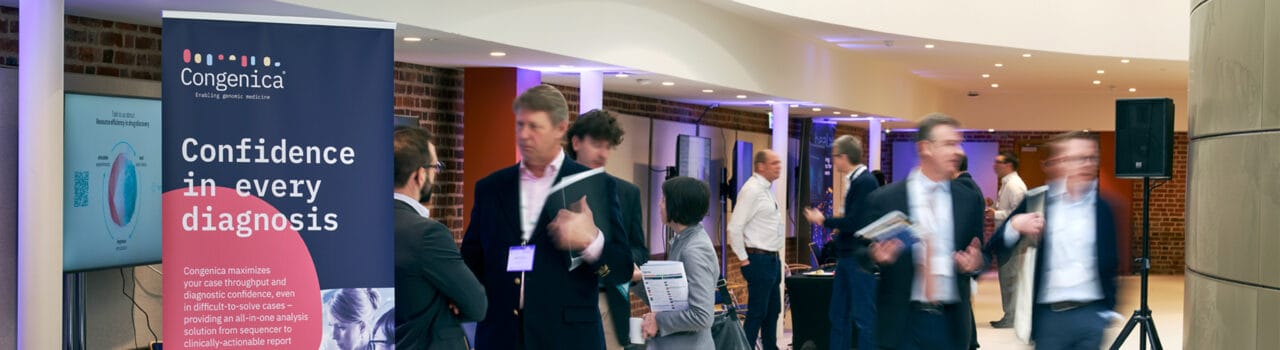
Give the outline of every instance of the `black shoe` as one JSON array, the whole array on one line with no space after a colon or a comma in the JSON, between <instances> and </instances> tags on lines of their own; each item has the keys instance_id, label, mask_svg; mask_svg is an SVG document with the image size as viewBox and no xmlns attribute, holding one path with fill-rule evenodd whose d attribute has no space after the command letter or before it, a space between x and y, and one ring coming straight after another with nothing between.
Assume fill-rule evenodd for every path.
<instances>
[{"instance_id":1,"label":"black shoe","mask_svg":"<svg viewBox=\"0 0 1280 350\"><path fill-rule=\"evenodd\" d=\"M999 329L1012 328L1013 324L1012 320L1006 319L1002 319L1002 320L990 322L993 328Z\"/></svg>"}]
</instances>

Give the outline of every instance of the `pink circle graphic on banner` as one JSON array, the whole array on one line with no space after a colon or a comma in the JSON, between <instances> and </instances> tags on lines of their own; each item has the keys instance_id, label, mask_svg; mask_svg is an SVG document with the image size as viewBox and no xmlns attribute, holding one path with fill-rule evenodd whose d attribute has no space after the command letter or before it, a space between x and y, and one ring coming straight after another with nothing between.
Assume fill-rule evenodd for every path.
<instances>
[{"instance_id":1,"label":"pink circle graphic on banner","mask_svg":"<svg viewBox=\"0 0 1280 350\"><path fill-rule=\"evenodd\" d=\"M186 197L183 188L163 193L163 234L162 247L165 277L163 290L172 297L163 298L165 343L175 348L217 348L225 342L239 345L232 348L267 348L318 349L323 339L324 316L318 278L310 251L300 235L287 224L282 226L267 224L263 227L253 227L259 215L272 218L287 216L260 198L223 195L204 197ZM234 188L218 187L208 190L230 194L236 193ZM220 333L220 329L233 328L238 334ZM232 220L242 215L251 220Z\"/></svg>"},{"instance_id":2,"label":"pink circle graphic on banner","mask_svg":"<svg viewBox=\"0 0 1280 350\"><path fill-rule=\"evenodd\" d=\"M191 49L184 49L183 52L183 62L186 63L190 63L192 54L190 50Z\"/></svg>"}]
</instances>

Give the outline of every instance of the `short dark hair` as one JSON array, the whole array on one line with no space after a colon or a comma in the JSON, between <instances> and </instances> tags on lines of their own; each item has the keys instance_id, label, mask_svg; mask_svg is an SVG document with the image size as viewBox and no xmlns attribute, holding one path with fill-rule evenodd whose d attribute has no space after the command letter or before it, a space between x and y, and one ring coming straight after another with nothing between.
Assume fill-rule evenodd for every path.
<instances>
[{"instance_id":1,"label":"short dark hair","mask_svg":"<svg viewBox=\"0 0 1280 350\"><path fill-rule=\"evenodd\" d=\"M955 119L945 115L937 113L933 113L925 117L918 123L917 132L915 139L916 142L931 140L931 133L934 128L941 125L947 125L956 128L960 128L960 123Z\"/></svg>"},{"instance_id":2,"label":"short dark hair","mask_svg":"<svg viewBox=\"0 0 1280 350\"><path fill-rule=\"evenodd\" d=\"M960 158L960 162L958 166L958 171L961 172L966 172L968 168L968 159L967 155L961 153Z\"/></svg>"},{"instance_id":3,"label":"short dark hair","mask_svg":"<svg viewBox=\"0 0 1280 350\"><path fill-rule=\"evenodd\" d=\"M422 167L429 166L435 162L430 153L428 144L432 141L430 132L422 128L407 126L399 126L394 129L393 135L394 165L394 184L397 189L404 186L413 173Z\"/></svg>"},{"instance_id":4,"label":"short dark hair","mask_svg":"<svg viewBox=\"0 0 1280 350\"><path fill-rule=\"evenodd\" d=\"M710 192L707 184L694 178L688 177L675 177L664 182L662 186L662 192L664 197L666 214L669 221L682 225L690 226L700 223L702 219L708 212L710 197Z\"/></svg>"},{"instance_id":5,"label":"short dark hair","mask_svg":"<svg viewBox=\"0 0 1280 350\"><path fill-rule=\"evenodd\" d=\"M863 148L860 141L856 138L850 135L843 135L833 140L832 147L836 154L842 155L852 164L861 164Z\"/></svg>"},{"instance_id":6,"label":"short dark hair","mask_svg":"<svg viewBox=\"0 0 1280 350\"><path fill-rule=\"evenodd\" d=\"M1012 169L1016 172L1019 168L1020 162L1017 156L1013 152L1005 151L999 153L999 156L1004 158L1004 163L1008 163L1012 165Z\"/></svg>"},{"instance_id":7,"label":"short dark hair","mask_svg":"<svg viewBox=\"0 0 1280 350\"><path fill-rule=\"evenodd\" d=\"M757 165L762 164L766 162L767 156L769 149L763 149L756 152L753 157L753 168Z\"/></svg>"},{"instance_id":8,"label":"short dark hair","mask_svg":"<svg viewBox=\"0 0 1280 350\"><path fill-rule=\"evenodd\" d=\"M543 84L533 87L520 94L513 103L513 112L518 112L522 110L529 111L539 111L547 113L552 124L558 124L568 120L568 109L566 99L560 91L551 85Z\"/></svg>"},{"instance_id":9,"label":"short dark hair","mask_svg":"<svg viewBox=\"0 0 1280 350\"><path fill-rule=\"evenodd\" d=\"M1096 144L1098 143L1098 139L1092 134L1081 131L1071 131L1055 135L1048 139L1046 143L1049 147L1049 153L1048 157L1052 158L1056 155L1061 152L1059 145L1067 141L1074 140L1083 140L1092 142Z\"/></svg>"},{"instance_id":10,"label":"short dark hair","mask_svg":"<svg viewBox=\"0 0 1280 350\"><path fill-rule=\"evenodd\" d=\"M598 109L594 109L583 114L571 123L565 135L565 151L567 156L576 160L577 156L576 152L573 148L572 142L574 137L581 138L590 137L596 140L606 140L610 142L610 146L616 146L621 144L625 132L621 127L617 119L608 112Z\"/></svg>"},{"instance_id":11,"label":"short dark hair","mask_svg":"<svg viewBox=\"0 0 1280 350\"><path fill-rule=\"evenodd\" d=\"M876 179L879 185L879 186L883 186L888 183L885 175L883 171L878 170L874 170L870 172Z\"/></svg>"}]
</instances>

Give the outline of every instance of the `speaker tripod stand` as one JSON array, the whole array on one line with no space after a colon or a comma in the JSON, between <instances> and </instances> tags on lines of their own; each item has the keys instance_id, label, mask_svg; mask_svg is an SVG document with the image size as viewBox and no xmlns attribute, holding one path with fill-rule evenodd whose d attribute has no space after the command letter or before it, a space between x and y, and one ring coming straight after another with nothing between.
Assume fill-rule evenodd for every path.
<instances>
[{"instance_id":1,"label":"speaker tripod stand","mask_svg":"<svg viewBox=\"0 0 1280 350\"><path fill-rule=\"evenodd\" d=\"M1135 260L1139 266L1141 278L1141 293L1139 309L1134 311L1121 332L1110 347L1111 350L1119 350L1136 326L1140 331L1140 349L1147 350L1147 341L1150 341L1153 350L1163 350L1148 303L1148 280L1150 267L1149 250L1149 199L1151 194L1150 177L1143 177L1143 214L1142 218L1143 236L1143 256Z\"/></svg>"}]
</instances>

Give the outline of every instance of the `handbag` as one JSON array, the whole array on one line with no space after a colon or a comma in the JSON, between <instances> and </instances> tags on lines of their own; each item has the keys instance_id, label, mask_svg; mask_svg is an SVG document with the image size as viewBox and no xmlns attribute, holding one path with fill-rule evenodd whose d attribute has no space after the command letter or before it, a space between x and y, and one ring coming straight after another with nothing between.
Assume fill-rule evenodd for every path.
<instances>
[{"instance_id":1,"label":"handbag","mask_svg":"<svg viewBox=\"0 0 1280 350\"><path fill-rule=\"evenodd\" d=\"M745 333L739 320L738 313L736 309L737 304L727 287L727 281L721 277L717 284L718 292L721 302L724 306L725 311L716 313L713 319L711 331L716 350L747 350L752 348L747 341Z\"/></svg>"}]
</instances>

